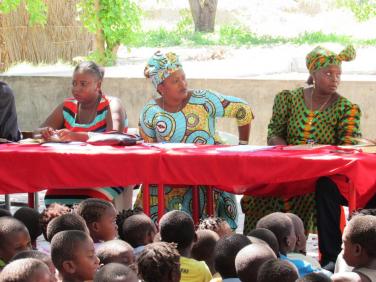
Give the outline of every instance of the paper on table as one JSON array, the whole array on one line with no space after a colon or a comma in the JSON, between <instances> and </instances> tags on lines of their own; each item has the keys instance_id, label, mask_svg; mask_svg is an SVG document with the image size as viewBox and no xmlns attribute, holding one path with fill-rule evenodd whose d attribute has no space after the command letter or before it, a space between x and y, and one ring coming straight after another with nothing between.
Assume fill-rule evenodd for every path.
<instances>
[{"instance_id":1,"label":"paper on table","mask_svg":"<svg viewBox=\"0 0 376 282\"><path fill-rule=\"evenodd\" d=\"M264 146L246 145L240 145L238 146L231 146L221 147L217 149L218 151L235 152L253 152L257 151L268 150L275 147L276 146Z\"/></svg>"},{"instance_id":2,"label":"paper on table","mask_svg":"<svg viewBox=\"0 0 376 282\"><path fill-rule=\"evenodd\" d=\"M144 143L145 145L159 148L166 149L183 148L195 148L196 146L195 144L191 143Z\"/></svg>"}]
</instances>

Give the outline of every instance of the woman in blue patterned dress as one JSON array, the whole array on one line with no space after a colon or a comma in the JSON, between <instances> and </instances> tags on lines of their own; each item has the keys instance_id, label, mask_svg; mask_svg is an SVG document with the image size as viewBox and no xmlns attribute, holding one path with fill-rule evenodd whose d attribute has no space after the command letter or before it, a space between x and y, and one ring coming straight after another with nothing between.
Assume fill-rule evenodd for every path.
<instances>
[{"instance_id":1,"label":"woman in blue patterned dress","mask_svg":"<svg viewBox=\"0 0 376 282\"><path fill-rule=\"evenodd\" d=\"M182 66L176 54L172 53L164 54L158 51L149 60L145 70L145 76L151 80L160 97L150 101L144 106L140 116L139 125L141 137L148 143L162 142L179 143L214 144L221 144L215 130L216 118L222 117L233 118L237 120L240 144L248 144L250 129L250 124L253 118L252 112L249 106L244 100L230 96L225 96L210 90L189 90ZM173 187L165 186L165 205L166 211L178 209L191 213L192 192L190 187ZM237 210L234 196L226 192L215 190L214 202L216 206L217 216L226 219L232 228L236 229ZM150 203L151 217L156 220L157 212L157 187L151 187L150 191L151 199ZM205 210L205 187L200 187L199 193L200 199L200 217L204 216ZM142 191L135 205L142 205Z\"/></svg>"}]
</instances>

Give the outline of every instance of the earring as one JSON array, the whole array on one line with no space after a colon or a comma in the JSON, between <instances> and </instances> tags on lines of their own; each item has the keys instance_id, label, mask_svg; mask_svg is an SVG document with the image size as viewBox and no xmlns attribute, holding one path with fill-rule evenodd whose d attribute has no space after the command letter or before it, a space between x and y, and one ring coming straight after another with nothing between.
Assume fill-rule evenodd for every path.
<instances>
[{"instance_id":1,"label":"earring","mask_svg":"<svg viewBox=\"0 0 376 282\"><path fill-rule=\"evenodd\" d=\"M314 90L315 88L315 80L313 80L313 86L312 86Z\"/></svg>"}]
</instances>

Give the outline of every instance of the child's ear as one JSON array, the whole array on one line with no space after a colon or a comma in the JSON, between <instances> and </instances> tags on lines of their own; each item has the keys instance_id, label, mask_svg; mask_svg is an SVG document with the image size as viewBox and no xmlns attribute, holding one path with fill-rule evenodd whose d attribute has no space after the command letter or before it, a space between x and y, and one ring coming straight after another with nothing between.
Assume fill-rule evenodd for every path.
<instances>
[{"instance_id":1,"label":"child's ear","mask_svg":"<svg viewBox=\"0 0 376 282\"><path fill-rule=\"evenodd\" d=\"M290 237L285 237L284 242L285 240L286 247L290 250L291 250L293 246L292 245L292 241L288 238Z\"/></svg>"},{"instance_id":2,"label":"child's ear","mask_svg":"<svg viewBox=\"0 0 376 282\"><path fill-rule=\"evenodd\" d=\"M70 274L74 274L76 271L76 267L74 262L70 260L68 260L63 262L62 266L64 270L64 271Z\"/></svg>"},{"instance_id":3,"label":"child's ear","mask_svg":"<svg viewBox=\"0 0 376 282\"><path fill-rule=\"evenodd\" d=\"M354 249L353 247L354 253L355 256L360 256L362 253L363 249L361 245L357 243L355 244L354 245Z\"/></svg>"},{"instance_id":4,"label":"child's ear","mask_svg":"<svg viewBox=\"0 0 376 282\"><path fill-rule=\"evenodd\" d=\"M90 230L94 230L92 231L98 232L99 230L99 224L97 222L93 222L88 225L89 229Z\"/></svg>"},{"instance_id":5,"label":"child's ear","mask_svg":"<svg viewBox=\"0 0 376 282\"><path fill-rule=\"evenodd\" d=\"M194 234L193 243L196 243L198 239L196 231Z\"/></svg>"}]
</instances>

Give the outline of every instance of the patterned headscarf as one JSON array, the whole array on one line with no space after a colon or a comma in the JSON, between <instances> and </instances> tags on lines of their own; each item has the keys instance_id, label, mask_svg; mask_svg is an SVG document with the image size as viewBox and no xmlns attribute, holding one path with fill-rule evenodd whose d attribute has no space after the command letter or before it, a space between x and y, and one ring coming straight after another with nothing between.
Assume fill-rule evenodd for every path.
<instances>
[{"instance_id":1,"label":"patterned headscarf","mask_svg":"<svg viewBox=\"0 0 376 282\"><path fill-rule=\"evenodd\" d=\"M306 57L306 64L307 68L311 74L317 70L324 68L330 65L335 65L340 66L343 61L350 61L356 58L356 51L352 45L348 45L347 47L338 54L335 53L323 47L318 46L311 51Z\"/></svg>"},{"instance_id":2,"label":"patterned headscarf","mask_svg":"<svg viewBox=\"0 0 376 282\"><path fill-rule=\"evenodd\" d=\"M149 60L145 68L145 73L147 73L151 80L155 88L174 72L182 68L182 64L180 62L178 57L175 53L169 52L164 54L158 50Z\"/></svg>"}]
</instances>

